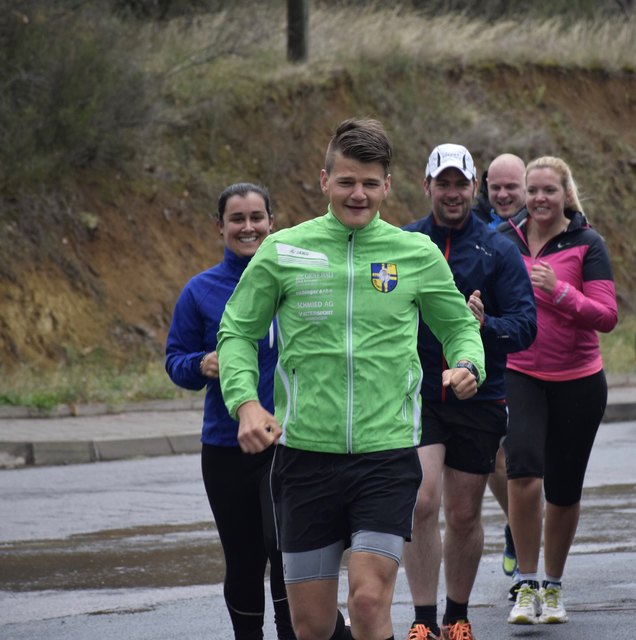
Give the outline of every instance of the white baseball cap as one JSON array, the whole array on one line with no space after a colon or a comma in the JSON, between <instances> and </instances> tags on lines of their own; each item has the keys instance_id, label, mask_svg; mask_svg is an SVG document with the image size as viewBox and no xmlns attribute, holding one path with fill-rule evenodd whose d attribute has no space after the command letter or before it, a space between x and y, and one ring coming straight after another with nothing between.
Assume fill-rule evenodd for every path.
<instances>
[{"instance_id":1,"label":"white baseball cap","mask_svg":"<svg viewBox=\"0 0 636 640\"><path fill-rule=\"evenodd\" d=\"M450 167L458 168L467 179L473 180L476 176L476 169L471 154L464 146L450 143L446 143L437 146L432 152L429 157L426 169L426 177L436 178L441 172Z\"/></svg>"}]
</instances>

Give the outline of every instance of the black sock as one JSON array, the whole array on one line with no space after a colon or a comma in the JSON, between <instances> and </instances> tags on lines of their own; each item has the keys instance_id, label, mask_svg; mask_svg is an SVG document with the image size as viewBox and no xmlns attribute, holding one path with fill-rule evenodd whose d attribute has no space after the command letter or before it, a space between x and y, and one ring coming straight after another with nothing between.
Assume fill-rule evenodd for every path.
<instances>
[{"instance_id":1,"label":"black sock","mask_svg":"<svg viewBox=\"0 0 636 640\"><path fill-rule=\"evenodd\" d=\"M439 635L439 628L437 622L437 605L417 605L414 607L415 615L414 623L425 624L435 635Z\"/></svg>"},{"instance_id":2,"label":"black sock","mask_svg":"<svg viewBox=\"0 0 636 640\"><path fill-rule=\"evenodd\" d=\"M536 590L539 590L540 586L539 582L535 580L522 580L520 584L520 586L527 585Z\"/></svg>"},{"instance_id":3,"label":"black sock","mask_svg":"<svg viewBox=\"0 0 636 640\"><path fill-rule=\"evenodd\" d=\"M542 588L547 588L551 586L558 588L562 588L562 584L561 581L555 582L553 581L543 580L542 584Z\"/></svg>"},{"instance_id":4,"label":"black sock","mask_svg":"<svg viewBox=\"0 0 636 640\"><path fill-rule=\"evenodd\" d=\"M447 597L446 600L446 610L443 619L443 624L454 624L459 621L468 621L467 611L468 607L468 602L464 603L458 603Z\"/></svg>"}]
</instances>

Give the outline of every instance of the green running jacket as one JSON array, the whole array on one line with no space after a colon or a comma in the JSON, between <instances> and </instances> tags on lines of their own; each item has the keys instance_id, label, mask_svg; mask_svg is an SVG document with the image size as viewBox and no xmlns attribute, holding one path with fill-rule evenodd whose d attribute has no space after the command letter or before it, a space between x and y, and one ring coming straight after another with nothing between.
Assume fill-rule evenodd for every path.
<instances>
[{"instance_id":1,"label":"green running jacket","mask_svg":"<svg viewBox=\"0 0 636 640\"><path fill-rule=\"evenodd\" d=\"M329 208L327 214L268 236L248 265L225 309L218 335L218 349L222 393L230 414L236 417L237 408L248 400L258 400L257 340L266 334L275 315L278 319L279 358L275 376L275 415L283 430L280 443L292 448L318 452L363 453L409 447L420 444L420 388L422 372L417 350L418 310L443 346L447 363L468 359L479 369L481 382L485 381L484 356L478 322L469 310L462 294L455 287L453 276L441 252L425 234L408 233L380 219L379 212L365 228L353 230L341 224Z\"/></svg>"}]
</instances>

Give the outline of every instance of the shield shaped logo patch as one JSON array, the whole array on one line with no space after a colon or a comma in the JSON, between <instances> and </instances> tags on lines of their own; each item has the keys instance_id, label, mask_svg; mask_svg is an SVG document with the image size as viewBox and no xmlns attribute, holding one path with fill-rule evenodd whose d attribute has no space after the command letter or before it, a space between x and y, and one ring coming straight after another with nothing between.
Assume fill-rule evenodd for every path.
<instances>
[{"instance_id":1,"label":"shield shaped logo patch","mask_svg":"<svg viewBox=\"0 0 636 640\"><path fill-rule=\"evenodd\" d=\"M392 291L396 287L398 282L397 265L393 263L371 263L371 281L373 285L379 292L386 293Z\"/></svg>"}]
</instances>

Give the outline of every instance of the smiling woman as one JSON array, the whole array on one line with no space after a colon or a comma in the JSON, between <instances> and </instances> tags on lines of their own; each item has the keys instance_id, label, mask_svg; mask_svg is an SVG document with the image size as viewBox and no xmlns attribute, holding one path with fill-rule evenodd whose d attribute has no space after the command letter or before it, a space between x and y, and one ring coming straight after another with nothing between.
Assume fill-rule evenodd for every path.
<instances>
[{"instance_id":1,"label":"smiling woman","mask_svg":"<svg viewBox=\"0 0 636 640\"><path fill-rule=\"evenodd\" d=\"M534 342L528 349L508 355L506 377L509 419L505 445L508 485L509 516L518 562L518 580L513 587L516 603L507 619L511 624L563 623L568 621L561 584L569 551L574 540L580 515L582 491L588 462L607 402L607 383L599 346L598 332L611 332L617 321L616 293L609 256L603 238L590 225L582 209L570 167L560 157L544 156L529 162L526 172L527 207L512 218L504 231L520 250L533 285L537 307L538 332ZM539 582L539 559L543 524L544 532L544 578L542 587Z\"/></svg>"},{"instance_id":2,"label":"smiling woman","mask_svg":"<svg viewBox=\"0 0 636 640\"><path fill-rule=\"evenodd\" d=\"M268 487L268 478L274 446L256 455L243 454L237 442L238 423L229 416L221 395L217 351L217 333L226 304L249 262L274 226L268 191L264 187L249 183L237 183L226 188L219 197L217 224L225 243L224 259L221 263L197 275L188 282L177 302L167 340L166 353L166 370L174 383L186 389L199 390L206 386L201 459L203 480L222 544L226 563L224 595L236 638L261 637L264 618L264 577L268 559L270 564L270 584L279 640L294 640L283 579L281 555L274 542L273 508ZM273 376L278 354L273 323L268 335L259 342L258 365L259 378L258 397L263 404L273 410Z\"/></svg>"},{"instance_id":3,"label":"smiling woman","mask_svg":"<svg viewBox=\"0 0 636 640\"><path fill-rule=\"evenodd\" d=\"M224 239L225 246L239 256L246 257L252 257L265 237L271 232L273 225L273 219L268 196L256 191L247 191L248 185L239 184L227 189L228 195L224 191L225 207L219 208L218 227ZM232 193L233 189L237 193Z\"/></svg>"}]
</instances>

